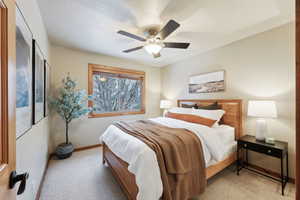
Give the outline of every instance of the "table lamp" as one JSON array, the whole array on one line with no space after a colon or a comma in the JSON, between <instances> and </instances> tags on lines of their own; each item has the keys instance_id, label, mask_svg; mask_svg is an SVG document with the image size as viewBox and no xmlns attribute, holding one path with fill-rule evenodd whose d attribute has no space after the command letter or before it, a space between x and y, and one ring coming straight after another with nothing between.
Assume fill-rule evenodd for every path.
<instances>
[{"instance_id":1,"label":"table lamp","mask_svg":"<svg viewBox=\"0 0 300 200\"><path fill-rule=\"evenodd\" d=\"M160 108L163 109L164 109L163 115L164 117L167 112L170 107L171 109L172 103L170 100L161 100L160 103Z\"/></svg>"},{"instance_id":2,"label":"table lamp","mask_svg":"<svg viewBox=\"0 0 300 200\"><path fill-rule=\"evenodd\" d=\"M276 118L277 116L277 112L276 105L274 101L273 101L253 100L252 100L248 102L248 116L255 117L257 118L256 123L256 140L265 142L265 140L267 132L267 124L265 118Z\"/></svg>"}]
</instances>

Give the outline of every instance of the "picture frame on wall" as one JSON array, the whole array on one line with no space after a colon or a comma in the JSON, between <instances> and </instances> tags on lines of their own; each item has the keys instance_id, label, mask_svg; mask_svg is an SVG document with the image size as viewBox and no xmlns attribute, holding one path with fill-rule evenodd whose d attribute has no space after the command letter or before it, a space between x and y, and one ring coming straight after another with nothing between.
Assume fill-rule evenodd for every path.
<instances>
[{"instance_id":1,"label":"picture frame on wall","mask_svg":"<svg viewBox=\"0 0 300 200\"><path fill-rule=\"evenodd\" d=\"M20 10L16 6L16 138L18 139L32 128L32 123L32 65L32 40L33 36L31 31L27 25L25 20Z\"/></svg>"},{"instance_id":2,"label":"picture frame on wall","mask_svg":"<svg viewBox=\"0 0 300 200\"><path fill-rule=\"evenodd\" d=\"M50 72L51 68L49 64L45 58L44 63L44 78L45 76L44 87L45 94L44 101L44 117L47 117L49 113L49 105L48 98L50 94Z\"/></svg>"},{"instance_id":3,"label":"picture frame on wall","mask_svg":"<svg viewBox=\"0 0 300 200\"><path fill-rule=\"evenodd\" d=\"M44 63L44 57L42 52L39 46L36 41L37 40L32 39L33 49L33 63L32 67L33 79L32 84L33 82L33 124L37 124L38 122L44 118L44 103L45 95L44 86L45 82Z\"/></svg>"},{"instance_id":4,"label":"picture frame on wall","mask_svg":"<svg viewBox=\"0 0 300 200\"><path fill-rule=\"evenodd\" d=\"M189 81L189 93L193 93L191 94L198 93L207 93L224 92L225 90L225 70L221 70L219 71L218 71L206 73L190 76Z\"/></svg>"}]
</instances>

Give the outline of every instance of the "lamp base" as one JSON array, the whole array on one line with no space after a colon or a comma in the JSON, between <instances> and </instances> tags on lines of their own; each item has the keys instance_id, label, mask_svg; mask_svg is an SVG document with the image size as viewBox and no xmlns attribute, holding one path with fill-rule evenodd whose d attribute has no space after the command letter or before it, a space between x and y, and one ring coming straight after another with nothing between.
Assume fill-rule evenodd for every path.
<instances>
[{"instance_id":1,"label":"lamp base","mask_svg":"<svg viewBox=\"0 0 300 200\"><path fill-rule=\"evenodd\" d=\"M266 121L265 119L257 119L256 124L256 140L260 141L261 142L265 142L266 134L267 130L267 126Z\"/></svg>"},{"instance_id":2,"label":"lamp base","mask_svg":"<svg viewBox=\"0 0 300 200\"><path fill-rule=\"evenodd\" d=\"M163 117L165 117L168 112L168 111L169 110L165 109L164 108Z\"/></svg>"}]
</instances>

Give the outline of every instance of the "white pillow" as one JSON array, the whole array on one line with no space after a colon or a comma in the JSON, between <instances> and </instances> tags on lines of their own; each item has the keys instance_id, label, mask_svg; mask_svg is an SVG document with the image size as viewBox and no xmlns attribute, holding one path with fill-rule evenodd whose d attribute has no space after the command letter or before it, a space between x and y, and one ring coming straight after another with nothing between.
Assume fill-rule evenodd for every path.
<instances>
[{"instance_id":1,"label":"white pillow","mask_svg":"<svg viewBox=\"0 0 300 200\"><path fill-rule=\"evenodd\" d=\"M214 123L213 127L217 127L219 124L219 122L224 114L225 114L225 111L220 109L218 110L213 110L197 109L192 109L192 112L189 114L191 114L207 118L211 119L216 120L215 125Z\"/></svg>"},{"instance_id":2,"label":"white pillow","mask_svg":"<svg viewBox=\"0 0 300 200\"><path fill-rule=\"evenodd\" d=\"M192 114L193 110L192 108L185 108L179 107L175 107L168 110L168 111L172 113L185 114Z\"/></svg>"}]
</instances>

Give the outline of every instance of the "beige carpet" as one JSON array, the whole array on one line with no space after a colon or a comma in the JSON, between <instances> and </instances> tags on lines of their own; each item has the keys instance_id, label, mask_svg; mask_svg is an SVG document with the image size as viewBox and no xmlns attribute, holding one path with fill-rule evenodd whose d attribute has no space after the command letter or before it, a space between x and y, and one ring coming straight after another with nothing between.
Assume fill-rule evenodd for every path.
<instances>
[{"instance_id":1,"label":"beige carpet","mask_svg":"<svg viewBox=\"0 0 300 200\"><path fill-rule=\"evenodd\" d=\"M40 200L124 200L126 199L118 185L114 179L108 168L103 166L101 160L101 149L93 149L74 153L74 154L71 158L64 160L51 160L49 166L42 191ZM295 199L295 188L293 184L288 184L285 191L286 195L282 198L280 191L280 184L268 179L253 174L245 170L241 171L241 175L239 177L233 172L234 168L230 168L225 170L210 180L205 193L199 197L193 198L196 200L264 200L280 200L278 199L290 200Z\"/></svg>"}]
</instances>

